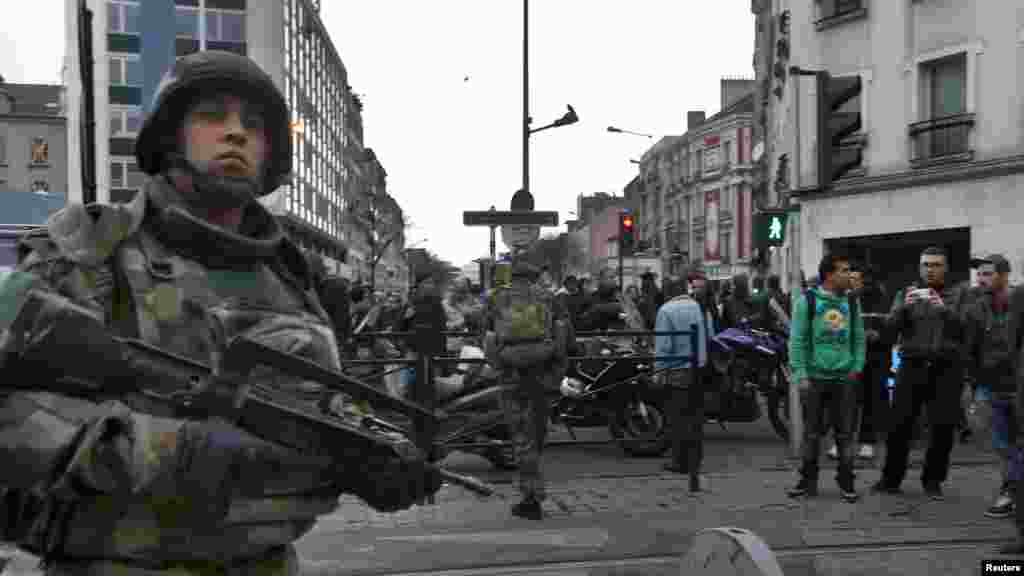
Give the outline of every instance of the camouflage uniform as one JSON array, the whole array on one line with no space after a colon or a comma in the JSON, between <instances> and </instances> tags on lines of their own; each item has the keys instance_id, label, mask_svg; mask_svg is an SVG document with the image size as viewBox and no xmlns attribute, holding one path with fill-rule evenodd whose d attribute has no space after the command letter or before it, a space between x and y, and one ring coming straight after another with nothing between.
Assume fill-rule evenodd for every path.
<instances>
[{"instance_id":1,"label":"camouflage uniform","mask_svg":"<svg viewBox=\"0 0 1024 576\"><path fill-rule=\"evenodd\" d=\"M339 474L327 461L309 459L291 450L257 438L220 420L180 420L169 406L137 393L119 391L88 399L44 391L8 391L0 400L0 460L18 465L4 467L0 479L5 489L2 539L44 558L47 575L131 576L298 575L300 566L292 543L310 531L319 516L335 511L343 491L371 499L372 481ZM237 234L195 218L166 175L147 170L153 177L130 204L69 206L51 217L44 232L25 239L26 256L16 272L0 280L0 333L10 342L9 326L26 286L56 293L98 313L113 334L138 339L207 364L219 339L240 334L339 371L338 346L327 315L319 303L302 252L285 235L278 221L256 201L248 202ZM251 381L287 392L312 411L321 397L320 385L257 369ZM199 52L194 59L205 66L220 57L241 68L239 78L262 74L250 60ZM53 315L39 313L27 341L46 335ZM280 175L271 165L267 178L271 191ZM257 77L249 86L269 86L269 78ZM26 375L7 373L2 377L24 379Z\"/></svg>"},{"instance_id":2,"label":"camouflage uniform","mask_svg":"<svg viewBox=\"0 0 1024 576\"><path fill-rule=\"evenodd\" d=\"M545 391L556 389L559 382L565 371L565 346L563 342L556 358L538 365L511 367L499 364L502 383L506 388L502 398L503 410L506 414L511 444L519 470L519 489L524 501L542 502L546 497L541 461L546 436L550 409ZM566 317L553 292L547 287L534 283L534 287L540 295L552 325L549 329L554 337L560 326L566 325ZM524 263L517 263L513 266L512 275L525 277L535 282L538 275L533 267ZM496 316L495 290L489 299L488 317L493 320Z\"/></svg>"}]
</instances>

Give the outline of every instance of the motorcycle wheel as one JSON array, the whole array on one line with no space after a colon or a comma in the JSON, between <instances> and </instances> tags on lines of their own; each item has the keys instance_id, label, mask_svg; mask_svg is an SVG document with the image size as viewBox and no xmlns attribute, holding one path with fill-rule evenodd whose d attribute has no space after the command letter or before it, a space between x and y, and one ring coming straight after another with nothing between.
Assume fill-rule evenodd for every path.
<instances>
[{"instance_id":1,"label":"motorcycle wheel","mask_svg":"<svg viewBox=\"0 0 1024 576\"><path fill-rule=\"evenodd\" d=\"M617 408L609 412L609 431L626 453L635 457L658 457L664 455L670 446L670 439L667 428L667 418L664 399L649 391L635 390L616 404Z\"/></svg>"},{"instance_id":2,"label":"motorcycle wheel","mask_svg":"<svg viewBox=\"0 0 1024 576\"><path fill-rule=\"evenodd\" d=\"M785 441L789 441L789 382L782 368L778 367L773 371L772 380L767 388L762 390L766 404L766 408L771 425L778 436Z\"/></svg>"}]
</instances>

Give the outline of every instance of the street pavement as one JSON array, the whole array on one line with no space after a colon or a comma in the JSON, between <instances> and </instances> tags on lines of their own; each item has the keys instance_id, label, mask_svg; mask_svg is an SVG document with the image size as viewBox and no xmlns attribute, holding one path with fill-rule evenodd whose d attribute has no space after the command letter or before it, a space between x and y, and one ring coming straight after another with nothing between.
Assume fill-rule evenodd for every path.
<instances>
[{"instance_id":1,"label":"street pavement","mask_svg":"<svg viewBox=\"0 0 1024 576\"><path fill-rule=\"evenodd\" d=\"M969 445L956 445L944 502L925 502L918 480L921 452L915 452L902 497L867 494L867 487L878 478L877 462L861 462L857 483L864 498L857 504L842 503L826 457L817 500L798 501L787 498L783 491L796 480L787 448L764 423L730 425L727 430L708 424L702 493L689 494L687 477L662 472L663 459L630 459L615 445L559 446L565 432L556 432L544 461L550 488L543 522L511 518L508 509L516 500L514 473L494 471L484 459L455 453L444 464L461 472L475 474L496 485L497 494L483 499L454 486L443 486L434 503L392 515L376 513L354 498L343 498L339 510L323 519L297 544L308 574L353 575L416 574L497 574L590 576L679 574L680 561L698 530L722 526L745 527L761 537L775 552L786 575L980 574L981 560L995 556L994 549L1014 536L1011 522L983 517L998 482L998 472L991 456ZM20 554L6 574L30 574L35 559ZM582 431L580 436L595 441L608 438L604 431Z\"/></svg>"},{"instance_id":2,"label":"street pavement","mask_svg":"<svg viewBox=\"0 0 1024 576\"><path fill-rule=\"evenodd\" d=\"M680 561L698 530L732 525L755 532L775 551L786 575L864 574L979 574L982 559L995 557L995 548L1013 538L1014 531L1009 520L992 520L983 516L998 483L998 470L991 457L970 445L957 445L944 503L925 501L919 482L921 452L914 452L904 497L870 495L866 488L878 478L877 462L862 462L857 481L864 498L857 504L842 503L831 471L822 472L820 498L804 501L790 500L783 492L796 480L786 447L761 424L730 426L727 432L709 424L702 493L689 494L687 477L661 472L662 459L630 459L614 446L554 447L545 455L550 486L542 523L512 518L507 508L516 501L514 474L490 471L485 461L469 456L454 456L445 463L461 471L479 474L497 486L498 494L485 500L446 485L433 504L392 515L377 514L354 499L344 499L338 513L324 519L299 544L310 574L418 574L645 575L678 574ZM823 457L825 467L835 468Z\"/></svg>"}]
</instances>

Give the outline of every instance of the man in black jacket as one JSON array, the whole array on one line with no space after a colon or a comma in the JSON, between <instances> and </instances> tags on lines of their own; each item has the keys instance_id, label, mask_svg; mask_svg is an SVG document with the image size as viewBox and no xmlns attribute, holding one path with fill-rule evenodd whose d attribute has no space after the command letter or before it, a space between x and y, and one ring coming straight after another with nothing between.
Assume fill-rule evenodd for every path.
<instances>
[{"instance_id":1,"label":"man in black jacket","mask_svg":"<svg viewBox=\"0 0 1024 576\"><path fill-rule=\"evenodd\" d=\"M945 252L938 247L928 247L920 257L921 282L897 293L888 320L893 336L902 335L901 360L886 447L886 460L881 479L873 486L872 491L897 494L907 471L911 436L922 408L927 404L930 438L921 480L926 494L933 500L942 500L942 484L947 478L956 425L959 417L961 392L965 366L961 359L964 347L963 304L965 290L961 287L949 287L946 281L947 259Z\"/></svg>"},{"instance_id":2,"label":"man in black jacket","mask_svg":"<svg viewBox=\"0 0 1024 576\"><path fill-rule=\"evenodd\" d=\"M1012 455L1016 424L1013 407L1016 388L1018 336L1020 318L1013 315L1020 313L1019 301L1022 295L1020 289L1009 290L1010 265L1004 256L996 254L974 262L979 274L991 282L984 282L976 290L965 315L966 329L966 351L969 379L975 384L976 398L991 401L992 411L992 439L994 448L1001 458L1002 480L998 496L986 513L988 517L1003 518L1012 516L1014 508L1014 486L1009 480L1009 462Z\"/></svg>"}]
</instances>

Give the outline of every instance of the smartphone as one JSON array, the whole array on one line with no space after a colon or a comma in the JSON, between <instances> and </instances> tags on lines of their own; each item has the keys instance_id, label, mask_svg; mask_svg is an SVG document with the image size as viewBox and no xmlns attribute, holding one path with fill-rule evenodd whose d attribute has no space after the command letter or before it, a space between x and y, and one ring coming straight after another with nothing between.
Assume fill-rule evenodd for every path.
<instances>
[{"instance_id":1,"label":"smartphone","mask_svg":"<svg viewBox=\"0 0 1024 576\"><path fill-rule=\"evenodd\" d=\"M930 299L931 295L931 290L926 288L922 289L918 289L911 292L912 298L915 300L925 300Z\"/></svg>"}]
</instances>

